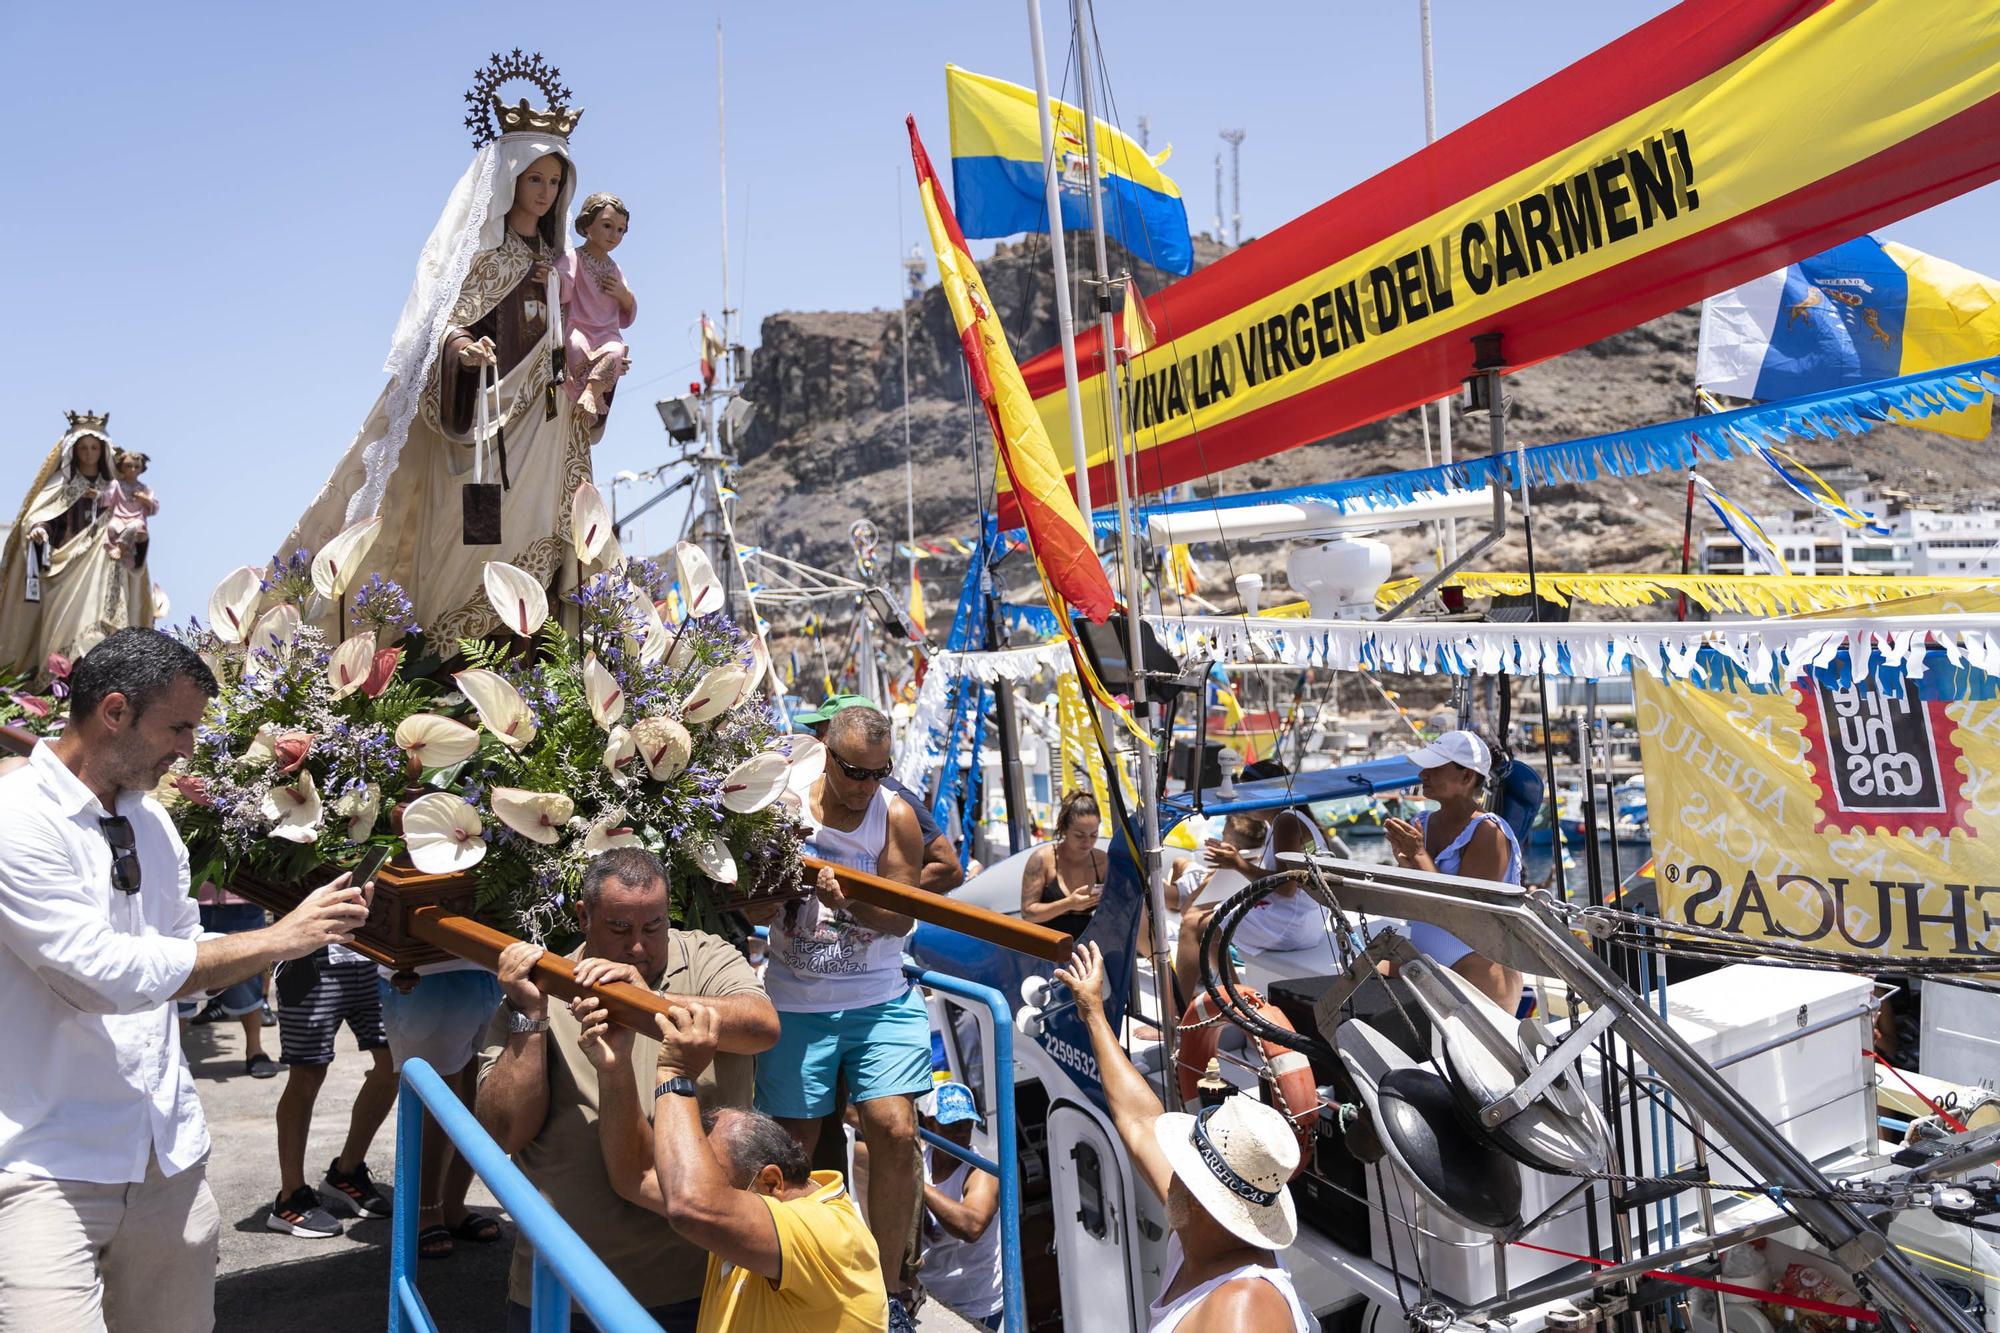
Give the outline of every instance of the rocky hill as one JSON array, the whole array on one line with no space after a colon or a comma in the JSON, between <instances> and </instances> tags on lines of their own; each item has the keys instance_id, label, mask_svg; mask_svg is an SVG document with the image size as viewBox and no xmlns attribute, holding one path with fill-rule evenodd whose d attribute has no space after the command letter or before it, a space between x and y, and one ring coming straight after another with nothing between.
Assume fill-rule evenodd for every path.
<instances>
[{"instance_id":1,"label":"rocky hill","mask_svg":"<svg viewBox=\"0 0 2000 1333\"><path fill-rule=\"evenodd\" d=\"M901 327L898 311L786 312L765 319L747 394L759 411L740 448L738 531L744 539L830 569L852 570L847 528L855 518L870 517L886 537L903 533L905 494ZM1510 440L1531 444L1576 438L1691 415L1697 312L1688 308L1508 377ZM967 400L958 341L941 289L933 287L910 305L908 456L915 460L915 528L923 541L974 535L992 479L972 466L972 436L986 427ZM1544 570L1677 570L1685 483L1679 473L1651 477L1539 488L1533 496L1537 563ZM1946 504L1999 493L1980 446L1903 428L1882 428L1865 437L1799 446L1798 453L1821 471L1847 466ZM1406 414L1219 474L1197 489L1240 493L1422 466L1426 446L1417 414ZM1021 361L1055 344L1056 318L1045 237L1002 248L981 270ZM1754 514L1788 511L1788 495L1759 462L1713 468L1712 478ZM934 636L940 636L964 563L932 559L923 563ZM1276 547L1234 552L1233 569L1267 571L1267 602L1285 598ZM1525 555L1517 509L1513 532L1479 567L1520 570ZM1390 536L1398 574L1414 573L1422 538L1414 533ZM1203 564L1204 592L1230 606L1222 564ZM1486 434L1460 425L1460 454L1485 453ZM1156 292L1167 279L1138 264L1141 289ZM1197 239L1197 264L1213 262L1224 250ZM991 446L981 438L980 455L991 469Z\"/></svg>"}]
</instances>

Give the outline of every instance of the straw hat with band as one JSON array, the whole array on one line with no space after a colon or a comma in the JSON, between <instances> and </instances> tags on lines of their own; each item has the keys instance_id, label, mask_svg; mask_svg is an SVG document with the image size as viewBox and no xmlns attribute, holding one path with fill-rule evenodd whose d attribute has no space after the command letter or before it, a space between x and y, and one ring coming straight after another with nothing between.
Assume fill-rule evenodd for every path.
<instances>
[{"instance_id":1,"label":"straw hat with band","mask_svg":"<svg viewBox=\"0 0 2000 1333\"><path fill-rule=\"evenodd\" d=\"M1247 1245L1279 1251L1291 1245L1297 1237L1297 1213L1286 1184L1299 1164L1299 1145L1285 1114L1242 1093L1194 1114L1166 1112L1154 1122L1154 1134L1175 1175L1218 1224Z\"/></svg>"}]
</instances>

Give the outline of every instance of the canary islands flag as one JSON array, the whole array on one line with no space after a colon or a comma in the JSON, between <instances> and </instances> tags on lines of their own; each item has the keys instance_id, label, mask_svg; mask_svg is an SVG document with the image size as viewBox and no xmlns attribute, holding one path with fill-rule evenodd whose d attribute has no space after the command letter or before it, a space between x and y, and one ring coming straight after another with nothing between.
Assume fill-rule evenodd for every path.
<instances>
[{"instance_id":1,"label":"canary islands flag","mask_svg":"<svg viewBox=\"0 0 2000 1333\"><path fill-rule=\"evenodd\" d=\"M1697 385L1733 397L1771 401L1958 364L2000 353L2000 282L1897 243L1864 236L1706 300L1703 305L1696 375ZM1910 425L1971 439L1984 439L1990 431L1991 405L1984 401L1971 408L1908 421Z\"/></svg>"},{"instance_id":2,"label":"canary islands flag","mask_svg":"<svg viewBox=\"0 0 2000 1333\"><path fill-rule=\"evenodd\" d=\"M1051 607L1066 626L1069 618L1056 599L1080 610L1092 621L1101 624L1114 608L1115 599L1061 465L1025 387L1005 333L918 134L913 116L907 120L918 191L939 269L940 281L957 327L974 392L985 406L999 463L1021 505L1031 551L1051 594Z\"/></svg>"},{"instance_id":3,"label":"canary islands flag","mask_svg":"<svg viewBox=\"0 0 2000 1333\"><path fill-rule=\"evenodd\" d=\"M1048 230L1044 169L1037 101L1033 90L947 65L947 80L955 211L965 237L990 238ZM1133 255L1165 271L1184 276L1192 270L1192 248L1185 206L1177 185L1160 170L1172 149L1153 156L1125 134L1099 120L1096 125L1096 145L1106 231ZM1064 228L1077 230L1089 225L1088 168L1082 114L1077 108L1052 99L1050 106Z\"/></svg>"}]
</instances>

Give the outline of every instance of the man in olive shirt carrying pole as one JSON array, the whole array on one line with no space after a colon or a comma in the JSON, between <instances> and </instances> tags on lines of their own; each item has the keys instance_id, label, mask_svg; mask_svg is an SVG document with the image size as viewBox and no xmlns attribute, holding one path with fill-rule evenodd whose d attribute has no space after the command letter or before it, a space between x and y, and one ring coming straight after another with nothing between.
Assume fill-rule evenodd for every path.
<instances>
[{"instance_id":1,"label":"man in olive shirt carrying pole","mask_svg":"<svg viewBox=\"0 0 2000 1333\"><path fill-rule=\"evenodd\" d=\"M694 1333L706 1257L657 1214L623 1201L606 1176L596 1123L600 1107L598 1074L578 1041L579 1026L567 1005L552 1005L530 977L542 949L526 942L510 946L500 958L499 975L506 1002L494 1017L480 1058L476 1116L562 1216L668 1333ZM776 1042L779 1021L754 972L738 950L717 936L671 928L665 869L652 853L633 847L606 851L589 864L579 892L579 917L586 939L573 958L580 983L630 982L656 991L691 1009L714 1012L721 1054L699 1080L699 1102L705 1107L747 1106L751 1099L755 1056ZM517 1238L509 1289L508 1329L528 1330L532 1258L529 1246ZM640 1035L631 1058L650 1076L659 1043ZM589 1331L591 1323L579 1312L571 1328Z\"/></svg>"}]
</instances>

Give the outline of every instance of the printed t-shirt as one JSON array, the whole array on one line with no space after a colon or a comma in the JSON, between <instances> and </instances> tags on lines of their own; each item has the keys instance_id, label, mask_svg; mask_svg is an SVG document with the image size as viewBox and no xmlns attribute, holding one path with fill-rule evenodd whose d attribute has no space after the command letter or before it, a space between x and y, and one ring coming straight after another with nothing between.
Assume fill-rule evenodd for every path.
<instances>
[{"instance_id":1,"label":"printed t-shirt","mask_svg":"<svg viewBox=\"0 0 2000 1333\"><path fill-rule=\"evenodd\" d=\"M771 1212L782 1254L778 1282L709 1256L697 1333L878 1333L887 1326L887 1308L877 1246L837 1171L812 1172L813 1192L787 1201L758 1195Z\"/></svg>"},{"instance_id":2,"label":"printed t-shirt","mask_svg":"<svg viewBox=\"0 0 2000 1333\"><path fill-rule=\"evenodd\" d=\"M561 1216L644 1307L652 1308L692 1299L701 1293L700 1250L682 1238L663 1216L622 1199L611 1186L604 1167L598 1124L598 1073L579 1044L580 1026L564 1002L551 1002L548 1012L550 1029L545 1040L549 1093L547 1118L537 1135L512 1158ZM667 968L656 988L659 993L711 997L763 992L755 973L740 951L721 938L703 932L674 930L669 941ZM751 1105L756 1057L720 1051L696 1082L702 1108ZM632 1057L642 1101L649 1117L659 1049L658 1039L637 1033ZM510 1269L509 1300L531 1305L532 1249L517 1236ZM479 1059L479 1076L483 1082L506 1049L508 1008L503 1004L488 1026Z\"/></svg>"}]
</instances>

